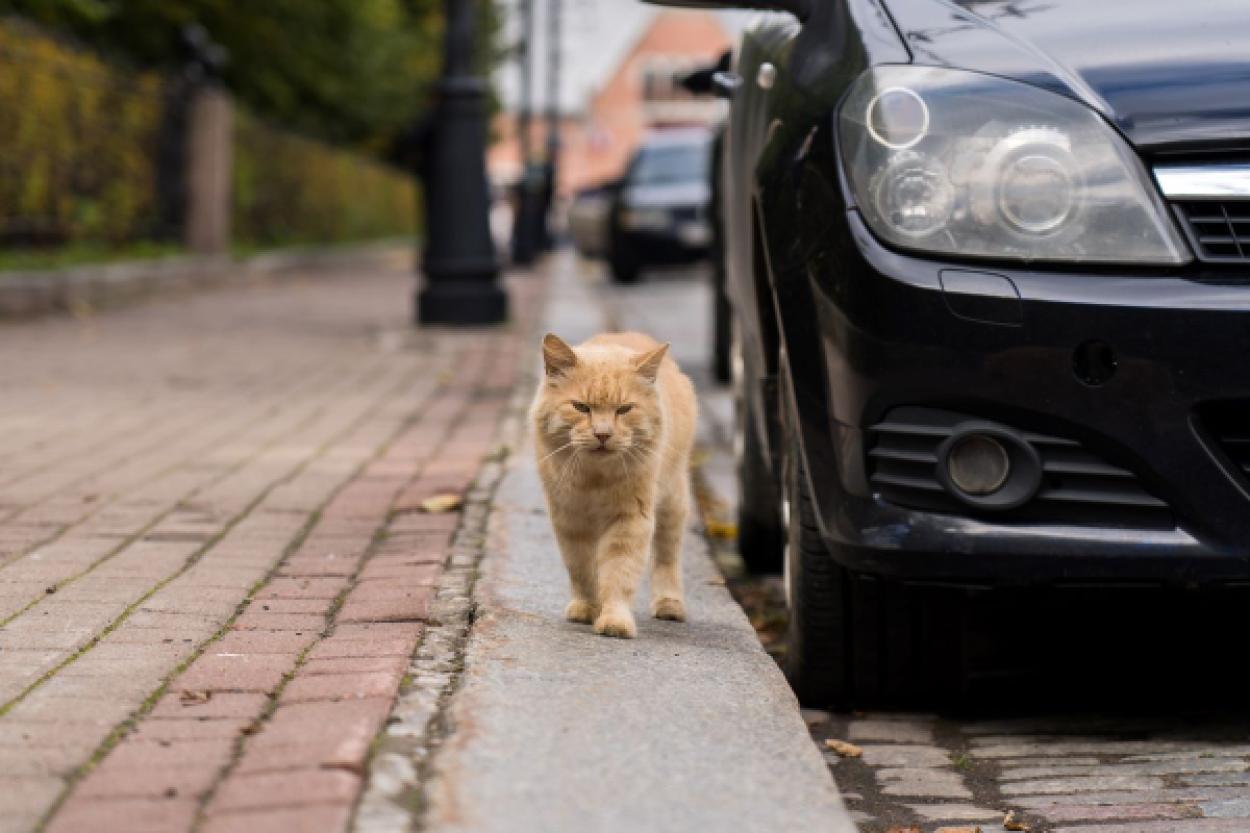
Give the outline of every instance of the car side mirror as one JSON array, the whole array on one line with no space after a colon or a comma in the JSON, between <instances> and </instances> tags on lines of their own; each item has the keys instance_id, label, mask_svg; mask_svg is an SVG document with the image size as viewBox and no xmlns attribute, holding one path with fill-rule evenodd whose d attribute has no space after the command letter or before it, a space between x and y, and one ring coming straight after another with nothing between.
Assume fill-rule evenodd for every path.
<instances>
[{"instance_id":1,"label":"car side mirror","mask_svg":"<svg viewBox=\"0 0 1250 833\"><path fill-rule=\"evenodd\" d=\"M800 19L805 19L810 13L812 0L644 0L654 5L709 9L748 9L791 13Z\"/></svg>"}]
</instances>

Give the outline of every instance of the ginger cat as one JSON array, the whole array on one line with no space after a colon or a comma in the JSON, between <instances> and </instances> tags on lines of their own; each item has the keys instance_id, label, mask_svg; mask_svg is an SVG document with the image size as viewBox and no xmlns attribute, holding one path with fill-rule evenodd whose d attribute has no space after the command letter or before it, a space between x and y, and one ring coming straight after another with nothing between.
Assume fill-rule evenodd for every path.
<instances>
[{"instance_id":1,"label":"ginger cat","mask_svg":"<svg viewBox=\"0 0 1250 833\"><path fill-rule=\"evenodd\" d=\"M540 384L530 414L535 433L538 467L562 557L569 574L572 596L564 614L570 622L592 623L597 634L626 638L637 635L631 604L651 552L651 611L656 618L685 621L680 555L681 541L689 509L689 461L693 443L697 406L692 384L667 354L668 346L640 333L601 334L574 348L550 333L542 340L546 377Z\"/></svg>"}]
</instances>

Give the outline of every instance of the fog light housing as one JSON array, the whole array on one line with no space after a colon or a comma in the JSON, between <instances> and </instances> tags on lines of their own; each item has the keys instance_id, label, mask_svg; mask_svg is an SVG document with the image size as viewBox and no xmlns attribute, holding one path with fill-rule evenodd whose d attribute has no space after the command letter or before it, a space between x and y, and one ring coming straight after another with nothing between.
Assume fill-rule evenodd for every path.
<instances>
[{"instance_id":1,"label":"fog light housing","mask_svg":"<svg viewBox=\"0 0 1250 833\"><path fill-rule=\"evenodd\" d=\"M965 422L955 427L938 449L937 478L947 492L971 507L988 510L1004 510L1017 508L1033 498L1041 486L1042 466L1038 452L1023 436L996 424L989 423Z\"/></svg>"},{"instance_id":2,"label":"fog light housing","mask_svg":"<svg viewBox=\"0 0 1250 833\"><path fill-rule=\"evenodd\" d=\"M995 493L1006 483L1011 470L1009 453L995 437L979 433L970 433L961 438L949 451L946 460L947 471L951 481L959 490L973 496L985 496Z\"/></svg>"}]
</instances>

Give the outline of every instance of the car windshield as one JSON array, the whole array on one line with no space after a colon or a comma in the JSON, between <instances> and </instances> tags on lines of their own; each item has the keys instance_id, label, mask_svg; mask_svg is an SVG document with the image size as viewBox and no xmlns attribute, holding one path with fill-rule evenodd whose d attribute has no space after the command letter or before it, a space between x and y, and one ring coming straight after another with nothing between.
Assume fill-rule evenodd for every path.
<instances>
[{"instance_id":1,"label":"car windshield","mask_svg":"<svg viewBox=\"0 0 1250 833\"><path fill-rule=\"evenodd\" d=\"M636 157L629 179L634 184L647 185L664 184L706 180L709 162L709 148L707 143L702 143L662 145L643 148Z\"/></svg>"}]
</instances>

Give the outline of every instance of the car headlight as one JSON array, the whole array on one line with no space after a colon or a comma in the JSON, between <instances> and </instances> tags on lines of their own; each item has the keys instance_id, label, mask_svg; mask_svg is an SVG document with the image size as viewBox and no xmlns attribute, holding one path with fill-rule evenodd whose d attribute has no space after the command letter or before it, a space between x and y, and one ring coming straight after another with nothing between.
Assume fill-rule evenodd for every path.
<instances>
[{"instance_id":1,"label":"car headlight","mask_svg":"<svg viewBox=\"0 0 1250 833\"><path fill-rule=\"evenodd\" d=\"M628 208L623 211L621 217L621 224L627 228L637 230L662 230L667 228L671 221L670 213L666 210L661 208Z\"/></svg>"},{"instance_id":2,"label":"car headlight","mask_svg":"<svg viewBox=\"0 0 1250 833\"><path fill-rule=\"evenodd\" d=\"M872 69L855 82L840 111L839 136L847 173L859 209L871 229L887 242L910 249L967 256L1031 260L1179 264L1191 259L1138 159L1114 130L1089 108L1071 99L1022 83L964 71L906 66L888 66Z\"/></svg>"}]
</instances>

